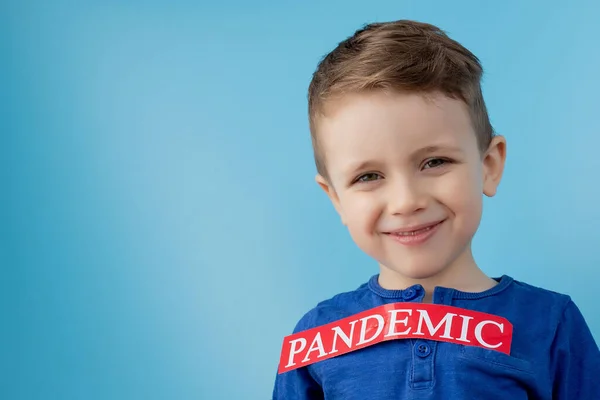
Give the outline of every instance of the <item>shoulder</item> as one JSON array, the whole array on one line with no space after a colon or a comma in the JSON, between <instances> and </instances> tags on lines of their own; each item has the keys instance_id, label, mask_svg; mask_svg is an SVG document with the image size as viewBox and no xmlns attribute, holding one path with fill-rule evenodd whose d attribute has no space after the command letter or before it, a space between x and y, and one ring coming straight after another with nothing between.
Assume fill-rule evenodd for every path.
<instances>
[{"instance_id":1,"label":"shoulder","mask_svg":"<svg viewBox=\"0 0 600 400\"><path fill-rule=\"evenodd\" d=\"M294 330L295 333L333 322L365 310L369 308L368 302L364 301L364 297L369 295L369 291L366 282L354 290L341 293L320 302L314 307L303 315L297 324Z\"/></svg>"},{"instance_id":2,"label":"shoulder","mask_svg":"<svg viewBox=\"0 0 600 400\"><path fill-rule=\"evenodd\" d=\"M482 302L490 313L504 317L509 320L514 327L516 340L520 337L527 342L533 338L546 338L541 340L545 340L554 336L564 316L565 311L572 301L568 295L517 280L507 276L503 276L497 290L492 290L490 296Z\"/></svg>"},{"instance_id":3,"label":"shoulder","mask_svg":"<svg viewBox=\"0 0 600 400\"><path fill-rule=\"evenodd\" d=\"M546 337L551 338L563 335L582 334L589 336L589 328L579 308L569 295L514 280L508 293L508 298L516 312L517 317L515 321L527 326L530 331L539 333L543 332Z\"/></svg>"},{"instance_id":4,"label":"shoulder","mask_svg":"<svg viewBox=\"0 0 600 400\"><path fill-rule=\"evenodd\" d=\"M572 304L572 300L570 296L559 292L547 289L517 280L513 280L509 293L514 300L527 308L544 309L549 312L562 315L567 307Z\"/></svg>"}]
</instances>

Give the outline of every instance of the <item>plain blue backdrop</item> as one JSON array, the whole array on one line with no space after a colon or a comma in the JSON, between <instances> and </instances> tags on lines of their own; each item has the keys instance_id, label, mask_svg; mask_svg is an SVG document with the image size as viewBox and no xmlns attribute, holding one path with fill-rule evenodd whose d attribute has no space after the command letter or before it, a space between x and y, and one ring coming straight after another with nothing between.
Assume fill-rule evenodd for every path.
<instances>
[{"instance_id":1,"label":"plain blue backdrop","mask_svg":"<svg viewBox=\"0 0 600 400\"><path fill-rule=\"evenodd\" d=\"M596 338L600 339L597 281L600 277L599 134L600 52L598 42L599 1L500 1L221 1L210 5L195 1L31 1L3 0L0 11L0 398L10 400L202 399L269 400L282 341L305 311L338 292L352 290L378 271L376 265L354 246L324 194L316 186L306 113L306 88L319 59L366 22L409 18L437 24L479 56L486 70L484 89L493 124L508 140L508 165L498 196L486 201L483 221L474 246L477 261L490 276L504 275L571 295L586 317Z\"/></svg>"}]
</instances>

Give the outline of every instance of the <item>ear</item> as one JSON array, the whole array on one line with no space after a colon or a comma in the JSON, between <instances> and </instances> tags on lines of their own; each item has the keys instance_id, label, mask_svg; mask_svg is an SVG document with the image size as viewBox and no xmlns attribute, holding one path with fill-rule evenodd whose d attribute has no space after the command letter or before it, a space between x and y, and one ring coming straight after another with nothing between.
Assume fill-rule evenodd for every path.
<instances>
[{"instance_id":1,"label":"ear","mask_svg":"<svg viewBox=\"0 0 600 400\"><path fill-rule=\"evenodd\" d=\"M486 196L491 197L495 195L503 174L506 157L506 139L502 136L495 136L492 140L483 158L483 191Z\"/></svg>"},{"instance_id":2,"label":"ear","mask_svg":"<svg viewBox=\"0 0 600 400\"><path fill-rule=\"evenodd\" d=\"M344 214L339 201L339 198L335 190L331 184L326 178L319 174L317 174L315 179L318 184L324 191L326 193L340 217L342 222L342 224L346 225Z\"/></svg>"}]
</instances>

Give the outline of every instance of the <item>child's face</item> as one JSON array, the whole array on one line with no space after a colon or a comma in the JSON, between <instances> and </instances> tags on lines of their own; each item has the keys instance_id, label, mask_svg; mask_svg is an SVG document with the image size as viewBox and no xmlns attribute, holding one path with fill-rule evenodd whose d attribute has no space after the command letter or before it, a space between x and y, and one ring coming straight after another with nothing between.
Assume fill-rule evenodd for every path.
<instances>
[{"instance_id":1,"label":"child's face","mask_svg":"<svg viewBox=\"0 0 600 400\"><path fill-rule=\"evenodd\" d=\"M319 136L330 181L318 176L317 180L328 194L357 245L384 267L409 279L424 279L434 277L447 270L459 260L470 259L470 243L479 225L482 212L482 193L493 197L501 177L504 163L505 143L502 137L495 137L486 154L481 155L466 106L463 102L440 95L432 95L425 99L422 95L377 92L348 96L336 103L330 104L329 115L319 120ZM424 227L431 229L414 232L415 227Z\"/></svg>"}]
</instances>

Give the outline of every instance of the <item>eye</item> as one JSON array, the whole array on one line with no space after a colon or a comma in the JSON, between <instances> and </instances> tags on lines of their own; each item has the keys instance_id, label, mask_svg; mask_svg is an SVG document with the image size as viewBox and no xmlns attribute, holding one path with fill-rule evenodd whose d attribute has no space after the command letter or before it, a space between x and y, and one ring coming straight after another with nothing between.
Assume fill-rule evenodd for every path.
<instances>
[{"instance_id":1,"label":"eye","mask_svg":"<svg viewBox=\"0 0 600 400\"><path fill-rule=\"evenodd\" d=\"M424 165L423 169L427 169L436 168L448 163L450 161L449 160L438 158L434 159L431 159L427 161Z\"/></svg>"},{"instance_id":2,"label":"eye","mask_svg":"<svg viewBox=\"0 0 600 400\"><path fill-rule=\"evenodd\" d=\"M379 174L375 173L367 173L358 177L355 181L356 182L368 182L377 180L381 178L381 177Z\"/></svg>"}]
</instances>

